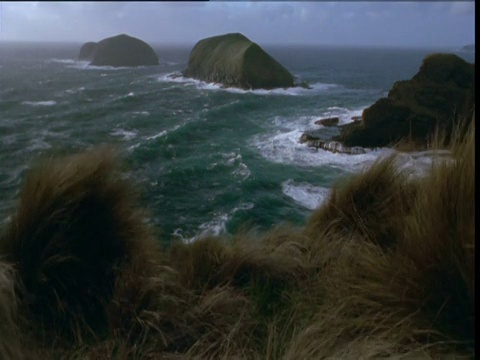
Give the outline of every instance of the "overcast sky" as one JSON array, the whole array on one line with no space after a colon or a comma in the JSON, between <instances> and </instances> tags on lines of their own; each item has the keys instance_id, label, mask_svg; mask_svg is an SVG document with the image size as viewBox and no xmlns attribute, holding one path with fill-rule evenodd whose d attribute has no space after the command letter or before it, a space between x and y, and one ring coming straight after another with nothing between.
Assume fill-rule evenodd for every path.
<instances>
[{"instance_id":1,"label":"overcast sky","mask_svg":"<svg viewBox=\"0 0 480 360\"><path fill-rule=\"evenodd\" d=\"M475 5L474 1L410 2L391 1L361 2L268 2L264 1L252 2L149 2L19 2L2 2L0 4L0 40L45 41L73 41L77 42L94 41L121 33L125 33L151 43L170 43L193 44L202 38L229 32L240 32L259 44L299 44L401 46L427 46L431 47L458 46L474 43Z\"/></svg>"}]
</instances>

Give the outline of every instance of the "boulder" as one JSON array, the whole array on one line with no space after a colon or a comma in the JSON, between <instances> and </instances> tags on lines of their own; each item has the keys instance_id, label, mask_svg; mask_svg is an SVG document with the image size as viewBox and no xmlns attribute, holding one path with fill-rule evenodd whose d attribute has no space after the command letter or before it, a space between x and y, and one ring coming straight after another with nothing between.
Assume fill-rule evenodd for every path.
<instances>
[{"instance_id":1,"label":"boulder","mask_svg":"<svg viewBox=\"0 0 480 360\"><path fill-rule=\"evenodd\" d=\"M347 146L381 147L390 145L402 139L409 139L416 143L426 145L429 139L437 127L446 130L447 134L451 133L455 123L461 120L471 121L474 110L475 88L474 64L468 63L456 55L450 54L434 54L426 57L419 71L411 80L397 81L389 92L387 98L382 98L368 108L364 110L361 121L352 123L342 127L342 133L334 139L342 142Z\"/></svg>"},{"instance_id":2,"label":"boulder","mask_svg":"<svg viewBox=\"0 0 480 360\"><path fill-rule=\"evenodd\" d=\"M328 126L326 127L334 126L338 126L339 121L339 117L332 117L330 118L326 118L315 121L315 124L319 125Z\"/></svg>"},{"instance_id":3,"label":"boulder","mask_svg":"<svg viewBox=\"0 0 480 360\"><path fill-rule=\"evenodd\" d=\"M89 42L83 45L80 51L79 60L91 60L91 65L102 66L127 67L158 65L158 58L153 49L146 43L139 39L123 34L104 39L97 43Z\"/></svg>"},{"instance_id":4,"label":"boulder","mask_svg":"<svg viewBox=\"0 0 480 360\"><path fill-rule=\"evenodd\" d=\"M184 76L210 82L220 83L227 87L235 87L245 89L264 89L283 88L295 86L292 74L260 47L241 34L235 33L211 37L201 40L195 45L191 52L188 63L188 68L183 72Z\"/></svg>"}]
</instances>

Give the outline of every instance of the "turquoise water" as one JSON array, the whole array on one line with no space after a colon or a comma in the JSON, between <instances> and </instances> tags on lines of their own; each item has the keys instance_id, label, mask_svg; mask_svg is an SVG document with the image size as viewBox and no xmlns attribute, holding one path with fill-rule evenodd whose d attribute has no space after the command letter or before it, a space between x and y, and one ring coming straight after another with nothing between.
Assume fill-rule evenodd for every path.
<instances>
[{"instance_id":1,"label":"turquoise water","mask_svg":"<svg viewBox=\"0 0 480 360\"><path fill-rule=\"evenodd\" d=\"M230 89L177 76L186 68L190 48L155 46L161 62L159 66L144 68L128 68L90 67L86 63L75 61L81 44L5 44L0 45L0 219L7 218L15 204L25 172L35 159L45 153L80 151L102 143L114 144L120 148L142 193L141 203L152 211L151 221L167 242L176 236L186 239L211 233L234 232L245 224L265 230L281 222L304 223L311 211L321 203L335 180L348 177L389 150L383 149L360 155L344 155L312 150L297 142L303 130L321 128L313 122L325 116L339 116L342 123L350 121L352 116L361 115L362 110L386 94L395 81L410 78L417 72L423 58L434 50L403 49L264 47L299 79L309 82L312 89L293 88L268 91L246 91ZM457 53L473 63L474 53Z\"/></svg>"}]
</instances>

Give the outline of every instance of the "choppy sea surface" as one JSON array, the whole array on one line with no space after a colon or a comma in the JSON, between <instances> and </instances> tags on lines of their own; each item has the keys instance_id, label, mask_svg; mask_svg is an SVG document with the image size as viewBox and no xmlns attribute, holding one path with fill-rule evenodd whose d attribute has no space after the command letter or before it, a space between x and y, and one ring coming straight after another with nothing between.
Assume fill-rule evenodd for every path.
<instances>
[{"instance_id":1,"label":"choppy sea surface","mask_svg":"<svg viewBox=\"0 0 480 360\"><path fill-rule=\"evenodd\" d=\"M156 227L165 243L178 236L187 241L209 234L232 233L245 226L266 230L282 222L303 224L314 209L326 199L333 184L352 175L393 150L384 148L357 155L336 154L309 148L297 141L304 130L321 129L313 122L324 117L338 116L341 123L346 123L388 92L395 81L411 78L418 70L424 57L431 52L453 52L472 63L475 54L451 49L344 48L340 47L263 47L299 79L310 83L311 89L298 88L247 91L236 89L225 89L220 86L182 77L180 72L186 68L191 47L154 46L160 60L160 66L133 68L95 67L76 60L81 44L56 44L0 43L0 220L8 219L15 205L25 173L36 159L47 154L80 151L101 144L114 144L120 149L142 193L141 203L151 211L150 222ZM423 153L401 155L401 164L416 173L429 166L431 158Z\"/></svg>"}]
</instances>

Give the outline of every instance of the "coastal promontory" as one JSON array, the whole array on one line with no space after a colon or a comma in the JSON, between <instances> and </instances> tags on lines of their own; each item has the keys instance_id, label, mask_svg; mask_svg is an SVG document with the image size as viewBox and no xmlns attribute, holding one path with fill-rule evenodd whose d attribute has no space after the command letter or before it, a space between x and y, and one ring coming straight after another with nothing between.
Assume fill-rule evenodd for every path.
<instances>
[{"instance_id":1,"label":"coastal promontory","mask_svg":"<svg viewBox=\"0 0 480 360\"><path fill-rule=\"evenodd\" d=\"M183 72L184 76L210 82L219 83L226 87L235 87L245 89L262 89L285 88L294 86L294 79L291 73L258 45L239 33L231 33L201 40L195 45L190 54L187 69Z\"/></svg>"},{"instance_id":2,"label":"coastal promontory","mask_svg":"<svg viewBox=\"0 0 480 360\"><path fill-rule=\"evenodd\" d=\"M97 43L93 42L87 42L80 48L79 60L89 60L91 65L101 66L128 67L158 65L159 61L157 55L150 45L139 39L125 34L115 36L104 39Z\"/></svg>"},{"instance_id":3,"label":"coastal promontory","mask_svg":"<svg viewBox=\"0 0 480 360\"><path fill-rule=\"evenodd\" d=\"M407 139L422 146L426 144L433 133L437 128L447 133L451 133L455 124L462 120L470 121L474 112L475 96L475 72L474 65L453 54L431 54L425 58L417 74L410 80L397 81L389 92L387 98L382 98L363 111L362 120L357 123L352 123L342 127L342 133L335 139L347 146L377 147L391 145L401 139Z\"/></svg>"}]
</instances>

